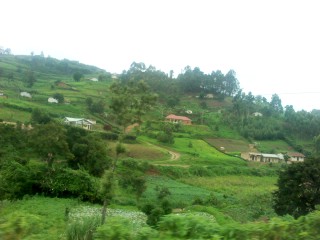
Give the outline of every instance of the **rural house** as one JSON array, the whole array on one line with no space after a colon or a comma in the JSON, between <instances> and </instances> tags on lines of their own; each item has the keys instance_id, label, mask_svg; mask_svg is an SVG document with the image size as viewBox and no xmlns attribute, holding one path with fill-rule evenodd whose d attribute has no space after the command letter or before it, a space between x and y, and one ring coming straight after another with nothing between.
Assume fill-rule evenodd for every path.
<instances>
[{"instance_id":1,"label":"rural house","mask_svg":"<svg viewBox=\"0 0 320 240\"><path fill-rule=\"evenodd\" d=\"M58 103L58 100L52 97L50 97L49 99L48 97L48 102L51 103Z\"/></svg>"},{"instance_id":2,"label":"rural house","mask_svg":"<svg viewBox=\"0 0 320 240\"><path fill-rule=\"evenodd\" d=\"M275 154L257 153L249 153L249 159L250 161L265 162L269 162L278 163L284 161L284 156L281 154Z\"/></svg>"},{"instance_id":3,"label":"rural house","mask_svg":"<svg viewBox=\"0 0 320 240\"><path fill-rule=\"evenodd\" d=\"M20 92L20 96L30 98L32 98L31 94L27 92Z\"/></svg>"},{"instance_id":4,"label":"rural house","mask_svg":"<svg viewBox=\"0 0 320 240\"><path fill-rule=\"evenodd\" d=\"M305 157L302 153L296 152L291 152L293 153L289 153L287 154L289 158L288 161L288 163L299 162L303 162L305 158Z\"/></svg>"},{"instance_id":5,"label":"rural house","mask_svg":"<svg viewBox=\"0 0 320 240\"><path fill-rule=\"evenodd\" d=\"M187 118L189 117L181 116L177 116L173 114L171 114L167 116L166 119L167 122L176 123L181 123L185 125L191 125L191 119Z\"/></svg>"},{"instance_id":6,"label":"rural house","mask_svg":"<svg viewBox=\"0 0 320 240\"><path fill-rule=\"evenodd\" d=\"M65 117L64 119L64 123L68 125L74 126L81 127L88 130L92 130L92 126L97 123L94 121L82 118L75 118Z\"/></svg>"}]
</instances>

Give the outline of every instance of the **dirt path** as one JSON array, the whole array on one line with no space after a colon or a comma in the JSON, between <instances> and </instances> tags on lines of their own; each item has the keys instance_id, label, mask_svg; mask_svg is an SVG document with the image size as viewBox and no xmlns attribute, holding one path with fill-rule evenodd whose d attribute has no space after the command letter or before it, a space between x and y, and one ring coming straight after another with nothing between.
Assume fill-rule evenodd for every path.
<instances>
[{"instance_id":1,"label":"dirt path","mask_svg":"<svg viewBox=\"0 0 320 240\"><path fill-rule=\"evenodd\" d=\"M170 159L167 160L179 160L179 159L181 156L181 154L177 152L172 151L162 147L156 145L148 142L144 142L143 140L143 142L156 148L161 150L161 151L165 150L166 151L170 154Z\"/></svg>"},{"instance_id":2,"label":"dirt path","mask_svg":"<svg viewBox=\"0 0 320 240\"><path fill-rule=\"evenodd\" d=\"M178 160L180 157L181 156L180 153L175 152L171 151L168 150L168 152L171 156L170 160Z\"/></svg>"}]
</instances>

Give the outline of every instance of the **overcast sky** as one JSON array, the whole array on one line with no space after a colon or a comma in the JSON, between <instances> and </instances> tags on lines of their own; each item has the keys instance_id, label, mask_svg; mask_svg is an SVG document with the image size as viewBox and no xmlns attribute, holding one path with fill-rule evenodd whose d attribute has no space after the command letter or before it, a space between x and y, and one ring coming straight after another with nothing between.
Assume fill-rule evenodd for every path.
<instances>
[{"instance_id":1,"label":"overcast sky","mask_svg":"<svg viewBox=\"0 0 320 240\"><path fill-rule=\"evenodd\" d=\"M316 0L297 1L293 0L183 0L65 0L1 0L0 27L0 46L11 49L13 54L40 54L42 50L45 55L61 59L65 58L100 67L110 72L118 73L128 69L133 61L150 64L167 73L172 69L176 77L185 66L198 67L207 74L219 69L224 73L231 69L235 70L241 87L247 94L250 90L254 95L262 94L269 100L272 94L276 93L280 96L283 105L293 105L296 111L303 109L309 111L320 108L320 80L319 76L320 64L320 2Z\"/></svg>"}]
</instances>

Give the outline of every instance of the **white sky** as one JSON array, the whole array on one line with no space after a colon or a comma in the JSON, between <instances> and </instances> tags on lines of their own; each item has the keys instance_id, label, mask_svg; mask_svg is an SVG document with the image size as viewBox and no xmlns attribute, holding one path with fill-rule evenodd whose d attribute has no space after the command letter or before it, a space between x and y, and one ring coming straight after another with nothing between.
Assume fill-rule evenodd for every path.
<instances>
[{"instance_id":1,"label":"white sky","mask_svg":"<svg viewBox=\"0 0 320 240\"><path fill-rule=\"evenodd\" d=\"M250 90L254 95L265 95L270 100L271 94L276 93L281 97L283 106L292 104L295 110L304 110L320 109L320 81L318 73L320 69L320 2L316 0L219 0L73 0L0 0L0 46L11 48L13 54L39 54L42 50L45 55L61 59L65 58L100 67L110 72L121 72L128 69L133 61L146 63L168 73L173 68L176 77L185 66L198 67L205 73L220 69L225 73L230 69L235 70L241 87L247 94Z\"/></svg>"}]
</instances>

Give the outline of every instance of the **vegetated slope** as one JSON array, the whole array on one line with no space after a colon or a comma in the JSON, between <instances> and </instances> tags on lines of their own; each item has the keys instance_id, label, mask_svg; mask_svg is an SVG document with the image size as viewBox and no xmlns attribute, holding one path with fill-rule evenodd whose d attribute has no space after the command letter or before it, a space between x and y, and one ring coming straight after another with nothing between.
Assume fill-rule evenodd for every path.
<instances>
[{"instance_id":1,"label":"vegetated slope","mask_svg":"<svg viewBox=\"0 0 320 240\"><path fill-rule=\"evenodd\" d=\"M2 110L0 114L0 119L8 121L14 121L27 122L30 118L31 109L38 108L43 110L56 118L62 118L66 116L75 117L80 117L95 118L88 109L85 100L89 97L96 101L105 100L111 80L111 74L99 68L82 64L75 61L53 59L49 57L45 58L40 56L24 56L0 55L0 91L1 93L0 102ZM54 104L48 102L48 98L54 96L58 93L64 97L64 103ZM81 73L83 77L78 83L72 78L75 73ZM25 92L30 93L31 98L19 96L21 92ZM101 80L98 82L89 81L93 77Z\"/></svg>"},{"instance_id":2,"label":"vegetated slope","mask_svg":"<svg viewBox=\"0 0 320 240\"><path fill-rule=\"evenodd\" d=\"M139 163L145 161L156 166L148 173L147 181L148 189L141 198L145 200L151 199L156 201L157 191L163 187L168 188L173 207L181 209L192 209L201 206L201 212L209 212L213 209L237 221L244 222L275 216L271 206L271 195L279 168L278 166L258 165L250 164L239 158L227 155L217 150L223 140L226 144L229 138L235 141L228 145L234 147L227 152L240 152L239 145L244 149L246 142L236 127L229 127L227 115L233 105L231 96L219 99L200 97L198 92L182 93L175 95L169 95L172 101L166 102L167 95L162 91L160 95L159 104L145 117L151 122L142 125L136 143L126 145L128 151L119 157L121 161L136 159ZM93 67L83 65L65 60L61 61L30 56L21 58L8 55L8 59L1 58L0 66L3 70L0 76L0 88L8 98L4 98L0 100L1 107L0 118L11 121L29 121L32 109L39 108L49 113L58 120L66 116L98 119L102 124L105 120L104 115L90 112L85 100L90 97L95 101L102 100L108 104L109 98L108 89L111 79L107 73ZM175 142L171 144L159 142L158 136L163 130L163 121L165 116L171 113L182 115L188 115L193 121L193 126L176 126L172 134ZM135 205L134 195L126 190L118 192L114 200L115 204L130 205ZM67 104L49 104L46 99L56 93L60 93L64 95ZM216 150L202 139L217 139L221 139ZM76 72L84 73L84 78L79 82L75 82L72 75ZM103 81L95 82L86 79L102 75L108 75ZM32 93L32 98L23 98L19 94L22 90ZM168 152L179 152L180 157L172 161ZM35 80L31 87L29 82L34 76ZM110 143L110 148L114 147L116 143ZM143 71L150 74L155 71ZM138 75L137 80L144 76ZM153 84L153 90L157 89ZM191 109L191 114L187 113Z\"/></svg>"}]
</instances>

